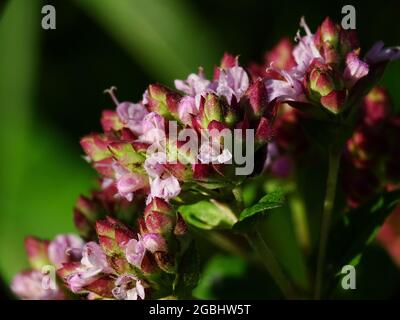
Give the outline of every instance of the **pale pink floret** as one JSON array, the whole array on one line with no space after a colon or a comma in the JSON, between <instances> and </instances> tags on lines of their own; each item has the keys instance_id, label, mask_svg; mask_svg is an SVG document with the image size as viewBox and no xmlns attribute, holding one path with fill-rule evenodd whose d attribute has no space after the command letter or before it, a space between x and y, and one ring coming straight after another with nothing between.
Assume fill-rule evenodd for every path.
<instances>
[{"instance_id":1,"label":"pale pink floret","mask_svg":"<svg viewBox=\"0 0 400 320\"><path fill-rule=\"evenodd\" d=\"M148 156L145 162L144 167L150 179L150 193L146 201L147 204L150 203L151 199L155 197L161 198L167 201L172 198L176 197L180 192L181 190L179 182L174 176L165 171L165 167L164 166L167 162L167 157L165 152L155 152Z\"/></svg>"},{"instance_id":2,"label":"pale pink floret","mask_svg":"<svg viewBox=\"0 0 400 320\"><path fill-rule=\"evenodd\" d=\"M267 79L265 82L266 89L268 94L268 101L271 102L276 98L278 102L285 101L305 101L305 98L302 83L294 77L291 73L284 70L280 70L274 69L281 75L283 79Z\"/></svg>"},{"instance_id":3,"label":"pale pink floret","mask_svg":"<svg viewBox=\"0 0 400 320\"><path fill-rule=\"evenodd\" d=\"M119 197L125 198L129 201L132 201L133 197L135 191L139 190L148 186L148 181L147 177L141 174L131 172L116 162L111 165L114 171L116 183L117 190L118 192L116 196Z\"/></svg>"},{"instance_id":4,"label":"pale pink floret","mask_svg":"<svg viewBox=\"0 0 400 320\"><path fill-rule=\"evenodd\" d=\"M293 50L293 56L297 64L295 68L296 73L300 76L304 75L307 69L311 64L314 59L318 59L323 60L323 58L314 43L314 37L305 21L303 16L300 21L300 26L305 30L306 34L305 36L301 37L299 31L297 34L295 39L299 42L298 43Z\"/></svg>"},{"instance_id":5,"label":"pale pink floret","mask_svg":"<svg viewBox=\"0 0 400 320\"><path fill-rule=\"evenodd\" d=\"M138 240L134 239L129 240L125 248L125 253L127 261L131 264L135 266L140 269L146 250L144 244L140 235L138 235Z\"/></svg>"},{"instance_id":6,"label":"pale pink floret","mask_svg":"<svg viewBox=\"0 0 400 320\"><path fill-rule=\"evenodd\" d=\"M119 195L127 199L128 201L132 201L134 192L143 188L147 186L148 184L148 179L144 176L140 174L129 172L128 172L118 179L116 185L118 191L118 195Z\"/></svg>"},{"instance_id":7,"label":"pale pink floret","mask_svg":"<svg viewBox=\"0 0 400 320\"><path fill-rule=\"evenodd\" d=\"M165 144L166 136L165 131L165 127L164 118L155 112L151 112L145 116L142 122L142 134L138 140L141 141L152 144L162 145Z\"/></svg>"},{"instance_id":8,"label":"pale pink floret","mask_svg":"<svg viewBox=\"0 0 400 320\"><path fill-rule=\"evenodd\" d=\"M81 265L77 268L76 272L70 274L67 279L67 283L72 292L77 293L81 291L83 287L87 286L93 282L98 279L101 274L108 274L113 272L112 268L108 264L106 255L102 249L97 243L93 242L89 242L84 246L82 254Z\"/></svg>"},{"instance_id":9,"label":"pale pink floret","mask_svg":"<svg viewBox=\"0 0 400 320\"><path fill-rule=\"evenodd\" d=\"M201 95L211 90L212 84L209 80L205 79L203 69L199 68L198 74L193 73L188 76L186 80L175 80L174 84L176 88L181 91L194 98L195 98L195 104L197 109L199 108Z\"/></svg>"},{"instance_id":10,"label":"pale pink floret","mask_svg":"<svg viewBox=\"0 0 400 320\"><path fill-rule=\"evenodd\" d=\"M156 152L149 155L148 155L144 163L144 168L149 176L149 177L154 178L159 177L163 174L165 170L164 166L167 162L167 156L165 152Z\"/></svg>"},{"instance_id":11,"label":"pale pink floret","mask_svg":"<svg viewBox=\"0 0 400 320\"><path fill-rule=\"evenodd\" d=\"M197 115L198 113L198 108L196 105L195 98L194 98L190 96L184 96L180 101L178 107L178 113L179 117L183 123L187 125L191 125L192 116Z\"/></svg>"},{"instance_id":12,"label":"pale pink floret","mask_svg":"<svg viewBox=\"0 0 400 320\"><path fill-rule=\"evenodd\" d=\"M74 261L78 261L81 259L82 251L84 244L83 240L79 237L75 235L71 234L64 234L62 235L58 235L54 240L50 242L48 249L48 253L49 259L57 268L61 267L63 263Z\"/></svg>"},{"instance_id":13,"label":"pale pink floret","mask_svg":"<svg viewBox=\"0 0 400 320\"><path fill-rule=\"evenodd\" d=\"M235 66L227 69L221 69L220 72L217 86L216 91L219 96L225 96L229 104L231 103L233 97L235 97L238 102L249 87L249 78L245 70L239 66Z\"/></svg>"},{"instance_id":14,"label":"pale pink floret","mask_svg":"<svg viewBox=\"0 0 400 320\"><path fill-rule=\"evenodd\" d=\"M123 102L118 104L116 111L123 124L127 126L134 134L139 135L143 134L143 130L142 123L145 116L149 113L145 107L140 103L136 103L136 104L128 102Z\"/></svg>"},{"instance_id":15,"label":"pale pink floret","mask_svg":"<svg viewBox=\"0 0 400 320\"><path fill-rule=\"evenodd\" d=\"M150 195L147 200L148 204L151 200L151 199L156 197L161 198L167 201L179 195L181 188L178 180L173 176L171 175L166 177L160 178L162 177L157 177L151 181L150 186Z\"/></svg>"},{"instance_id":16,"label":"pale pink floret","mask_svg":"<svg viewBox=\"0 0 400 320\"><path fill-rule=\"evenodd\" d=\"M138 300L139 297L142 301L145 297L145 289L143 281L138 279L137 277L131 274L126 274L119 276L115 282L116 287L112 291L115 298L119 300Z\"/></svg>"},{"instance_id":17,"label":"pale pink floret","mask_svg":"<svg viewBox=\"0 0 400 320\"><path fill-rule=\"evenodd\" d=\"M143 235L142 240L144 246L146 250L150 251L152 253L161 251L162 252L166 252L167 250L167 245L165 240L160 234L154 233L145 233L147 234Z\"/></svg>"},{"instance_id":18,"label":"pale pink floret","mask_svg":"<svg viewBox=\"0 0 400 320\"><path fill-rule=\"evenodd\" d=\"M211 164L209 163L217 164L221 164L226 163L232 159L232 155L230 151L229 150L225 148L224 148L221 153L221 147L219 143L213 142L207 142L202 144L199 151L198 158L202 164Z\"/></svg>"},{"instance_id":19,"label":"pale pink floret","mask_svg":"<svg viewBox=\"0 0 400 320\"><path fill-rule=\"evenodd\" d=\"M54 281L48 277L51 277L43 273L38 270L29 270L17 274L14 278L11 284L11 288L12 292L22 299L27 300L60 300L65 299L64 294L60 290L58 286L54 282L53 286L49 286L49 281Z\"/></svg>"},{"instance_id":20,"label":"pale pink floret","mask_svg":"<svg viewBox=\"0 0 400 320\"><path fill-rule=\"evenodd\" d=\"M347 88L351 88L357 81L367 75L369 71L369 67L368 64L360 60L355 52L351 52L347 54L346 59L346 66L345 68L343 77L346 84Z\"/></svg>"},{"instance_id":21,"label":"pale pink floret","mask_svg":"<svg viewBox=\"0 0 400 320\"><path fill-rule=\"evenodd\" d=\"M163 252L167 252L167 245L165 239L161 235L154 233L147 233L142 236L139 234L137 235L138 239L132 239L126 244L125 251L126 258L129 263L135 266L140 269L142 264L143 259L146 253L146 251L150 251L152 253L159 251Z\"/></svg>"}]
</instances>

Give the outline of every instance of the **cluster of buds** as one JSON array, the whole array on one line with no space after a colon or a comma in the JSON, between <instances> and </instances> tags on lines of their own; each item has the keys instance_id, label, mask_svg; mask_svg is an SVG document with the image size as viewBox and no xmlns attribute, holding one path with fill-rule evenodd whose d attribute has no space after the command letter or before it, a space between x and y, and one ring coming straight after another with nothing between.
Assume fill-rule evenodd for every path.
<instances>
[{"instance_id":1,"label":"cluster of buds","mask_svg":"<svg viewBox=\"0 0 400 320\"><path fill-rule=\"evenodd\" d=\"M174 288L181 255L187 248L188 241L185 223L172 207L162 199L154 198L146 207L142 218L138 219L137 227L138 233L114 218L108 216L104 219L96 221L95 225L97 241L90 241L86 242L76 235L60 235L52 241L42 241L31 237L26 239L26 246L32 269L19 274L14 278L12 289L16 295L24 299L64 299L72 297L91 299L108 299L131 300L142 299L146 297L154 299L175 295ZM45 270L53 270L52 274L47 274Z\"/></svg>"},{"instance_id":2,"label":"cluster of buds","mask_svg":"<svg viewBox=\"0 0 400 320\"><path fill-rule=\"evenodd\" d=\"M272 139L268 146L267 158L264 165L265 172L270 173L273 177L280 178L286 178L290 177L297 163L308 148L308 143L300 125L300 121L304 115L303 113L284 102L280 102L275 100L274 104L277 111L274 123ZM296 66L296 62L292 54L294 47L289 38L282 38L272 50L265 52L263 64L258 64L254 62L249 64L248 69L252 79L267 78L269 74L271 65L280 70L287 71Z\"/></svg>"},{"instance_id":3,"label":"cluster of buds","mask_svg":"<svg viewBox=\"0 0 400 320\"><path fill-rule=\"evenodd\" d=\"M253 174L252 170L237 175L235 169L243 164L243 157L236 157L236 149L250 154L250 160L254 160L254 153L261 149L262 157L266 158L266 146L271 134L271 126L275 113L273 104L268 103L267 92L262 79L251 80L244 69L239 66L238 58L225 53L219 67L215 68L213 80L206 79L201 68L197 74L191 74L184 80L175 80L176 91L159 84L150 85L139 103L119 102L115 96L113 88L108 91L116 105L116 110L104 110L101 121L105 133L85 136L80 143L93 167L102 175L104 187L115 186L116 196L131 201L135 197L147 194L147 204L155 197L169 201L178 197L183 189L192 189L199 185L204 189L225 186L231 187L243 180L243 176Z\"/></svg>"},{"instance_id":4,"label":"cluster of buds","mask_svg":"<svg viewBox=\"0 0 400 320\"><path fill-rule=\"evenodd\" d=\"M377 69L385 65L388 61L400 58L400 48L384 48L383 43L379 42L361 59L359 44L355 32L351 30L345 30L332 22L330 18L325 19L315 34L311 32L303 17L299 25L305 30L306 36L301 36L299 31L296 37L297 45L288 53L292 46L286 41L280 43L279 49L272 52L268 57L280 56L284 55L280 63L272 62L266 72L265 83L267 88L270 101L286 102L308 113L328 118L338 114L345 110L349 100L355 96L357 91L362 91L364 84L358 85L361 79L375 73Z\"/></svg>"}]
</instances>

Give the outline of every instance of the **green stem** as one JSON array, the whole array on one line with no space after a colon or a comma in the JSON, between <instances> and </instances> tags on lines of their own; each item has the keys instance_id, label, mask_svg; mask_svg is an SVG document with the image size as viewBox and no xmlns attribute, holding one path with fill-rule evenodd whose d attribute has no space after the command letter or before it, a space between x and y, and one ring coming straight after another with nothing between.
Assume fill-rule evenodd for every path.
<instances>
[{"instance_id":1,"label":"green stem","mask_svg":"<svg viewBox=\"0 0 400 320\"><path fill-rule=\"evenodd\" d=\"M329 152L329 160L328 158L329 165L326 189L326 194L324 204L321 227L319 249L317 263L317 269L315 291L315 299L320 299L323 286L323 278L327 244L331 222L333 208L335 199L337 179L339 169L340 159L340 155L341 153L334 148L331 148Z\"/></svg>"},{"instance_id":2,"label":"green stem","mask_svg":"<svg viewBox=\"0 0 400 320\"><path fill-rule=\"evenodd\" d=\"M304 254L309 255L311 246L310 239L310 235L309 231L308 218L306 213L305 206L303 200L300 196L296 190L289 198L289 204L290 208L297 240Z\"/></svg>"},{"instance_id":3,"label":"green stem","mask_svg":"<svg viewBox=\"0 0 400 320\"><path fill-rule=\"evenodd\" d=\"M287 299L295 299L296 297L295 291L291 283L288 279L269 247L267 245L257 229L255 227L253 230L246 233L246 236L250 245L251 245L253 249L259 256L270 274L274 280Z\"/></svg>"}]
</instances>

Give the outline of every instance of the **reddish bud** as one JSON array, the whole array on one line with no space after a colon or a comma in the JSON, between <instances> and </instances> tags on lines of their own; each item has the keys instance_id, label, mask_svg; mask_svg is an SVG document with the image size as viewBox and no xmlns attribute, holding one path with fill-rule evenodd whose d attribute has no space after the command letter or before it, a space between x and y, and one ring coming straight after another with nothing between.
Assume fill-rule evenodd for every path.
<instances>
[{"instance_id":1,"label":"reddish bud","mask_svg":"<svg viewBox=\"0 0 400 320\"><path fill-rule=\"evenodd\" d=\"M164 117L169 118L172 116L176 118L178 117L178 105L181 95L178 93L162 85L158 84L153 84L148 87L148 105L150 110L159 114Z\"/></svg>"},{"instance_id":2,"label":"reddish bud","mask_svg":"<svg viewBox=\"0 0 400 320\"><path fill-rule=\"evenodd\" d=\"M389 96L387 92L384 88L380 87L374 87L365 98L363 107L364 115L364 119L365 124L372 127L381 124L386 120L389 115L391 103Z\"/></svg>"},{"instance_id":3,"label":"reddish bud","mask_svg":"<svg viewBox=\"0 0 400 320\"><path fill-rule=\"evenodd\" d=\"M268 142L271 137L272 131L272 127L270 122L266 117L262 117L259 122L257 128L256 127L255 138L256 144L261 145L263 145Z\"/></svg>"},{"instance_id":4,"label":"reddish bud","mask_svg":"<svg viewBox=\"0 0 400 320\"><path fill-rule=\"evenodd\" d=\"M81 146L86 154L89 156L92 161L99 161L111 156L111 154L108 148L110 141L105 135L97 134L94 133L89 135L82 138L80 142Z\"/></svg>"},{"instance_id":5,"label":"reddish bud","mask_svg":"<svg viewBox=\"0 0 400 320\"><path fill-rule=\"evenodd\" d=\"M146 206L144 213L144 218L147 230L152 233L156 233L165 234L171 232L175 224L176 220L176 214L172 207L168 203L162 199L158 198L153 198L151 202Z\"/></svg>"},{"instance_id":6,"label":"reddish bud","mask_svg":"<svg viewBox=\"0 0 400 320\"><path fill-rule=\"evenodd\" d=\"M122 129L123 125L118 116L116 112L112 110L104 110L102 113L101 119L101 123L102 127L105 132L112 131L118 131Z\"/></svg>"},{"instance_id":7,"label":"reddish bud","mask_svg":"<svg viewBox=\"0 0 400 320\"><path fill-rule=\"evenodd\" d=\"M123 166L127 166L131 164L143 163L145 159L143 155L142 155L136 151L131 143L127 142L112 142L114 143L110 143L108 147L111 153L115 159L116 160Z\"/></svg>"},{"instance_id":8,"label":"reddish bud","mask_svg":"<svg viewBox=\"0 0 400 320\"><path fill-rule=\"evenodd\" d=\"M282 38L278 43L272 50L266 53L265 57L265 61L267 66L264 66L264 70L268 66L272 64L275 68L286 70L290 69L296 65L296 63L292 54L293 48L291 41L287 38Z\"/></svg>"},{"instance_id":9,"label":"reddish bud","mask_svg":"<svg viewBox=\"0 0 400 320\"><path fill-rule=\"evenodd\" d=\"M246 111L250 118L251 119L259 119L263 115L268 106L267 91L265 85L262 79L258 79L252 84L250 86L244 96L245 106Z\"/></svg>"},{"instance_id":10,"label":"reddish bud","mask_svg":"<svg viewBox=\"0 0 400 320\"><path fill-rule=\"evenodd\" d=\"M45 265L51 264L48 258L48 251L49 241L45 240L41 240L35 237L30 236L25 239L25 247L28 257L29 262L32 267L39 270Z\"/></svg>"},{"instance_id":11,"label":"reddish bud","mask_svg":"<svg viewBox=\"0 0 400 320\"><path fill-rule=\"evenodd\" d=\"M199 117L201 124L203 128L207 128L210 122L214 120L218 121L222 121L222 116L223 116L220 102L218 96L213 93L209 93L204 97L202 97L199 110Z\"/></svg>"}]
</instances>

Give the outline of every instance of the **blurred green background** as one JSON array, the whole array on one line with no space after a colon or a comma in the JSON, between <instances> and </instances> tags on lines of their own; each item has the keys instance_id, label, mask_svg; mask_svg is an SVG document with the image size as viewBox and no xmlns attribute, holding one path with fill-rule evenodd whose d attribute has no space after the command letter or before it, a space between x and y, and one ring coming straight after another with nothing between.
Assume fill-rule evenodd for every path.
<instances>
[{"instance_id":1,"label":"blurred green background","mask_svg":"<svg viewBox=\"0 0 400 320\"><path fill-rule=\"evenodd\" d=\"M272 47L282 36L293 37L298 29L299 18L304 14L312 30L328 15L340 22L342 5L351 3L356 7L358 32L363 48L369 48L375 40L382 40L388 45L400 44L399 1L364 1L360 2L304 1L209 0L195 1L173 0L79 0L72 1L11 0L0 3L0 146L1 154L0 179L0 273L8 283L15 273L27 265L22 238L31 234L51 238L56 234L73 231L72 210L76 197L95 185L96 174L82 158L78 138L87 133L100 130L99 121L101 109L114 107L109 98L102 91L112 85L118 86L118 97L122 100L139 101L148 83L157 81L172 85L174 79L182 78L202 65L209 76L225 50L240 55L243 65L253 60L261 61L265 50ZM235 298L232 290L225 290L225 294L218 294L218 278L238 279L245 273L251 273L257 284L257 272L252 272L242 260L215 252L216 256L206 268L205 281L197 290L198 296ZM388 89L400 107L400 62L391 64L382 82ZM57 26L56 30L42 30L41 25L41 9L44 4L55 5ZM268 298L250 289L254 285L250 278L244 281L232 282L233 287L249 288L249 297ZM299 261L283 249L282 255L302 273ZM207 294L207 278L217 287L213 294ZM258 283L258 287L271 284L267 279Z\"/></svg>"}]
</instances>

